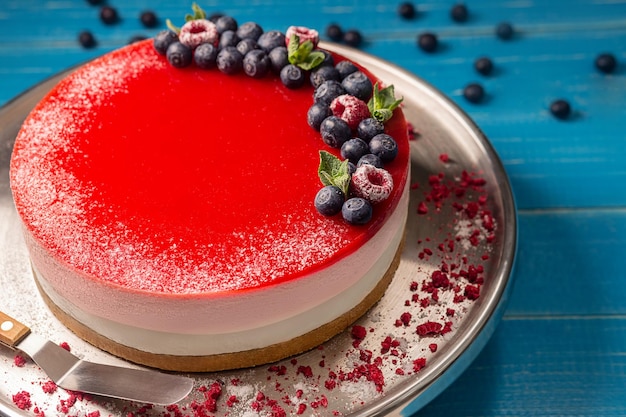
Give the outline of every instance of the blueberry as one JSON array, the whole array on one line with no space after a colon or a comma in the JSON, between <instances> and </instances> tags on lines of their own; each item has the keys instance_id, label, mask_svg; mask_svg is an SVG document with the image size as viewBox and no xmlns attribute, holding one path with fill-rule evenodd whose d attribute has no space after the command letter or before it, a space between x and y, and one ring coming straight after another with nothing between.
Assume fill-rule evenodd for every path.
<instances>
[{"instance_id":1,"label":"blueberry","mask_svg":"<svg viewBox=\"0 0 626 417\"><path fill-rule=\"evenodd\" d=\"M343 120L335 116L329 116L320 124L320 131L323 142L334 148L341 148L344 143L351 138L351 130L348 124Z\"/></svg>"},{"instance_id":2,"label":"blueberry","mask_svg":"<svg viewBox=\"0 0 626 417\"><path fill-rule=\"evenodd\" d=\"M276 30L272 30L262 34L257 40L258 46L264 50L267 54L276 47L285 46L285 35L281 32Z\"/></svg>"},{"instance_id":3,"label":"blueberry","mask_svg":"<svg viewBox=\"0 0 626 417\"><path fill-rule=\"evenodd\" d=\"M339 25L335 23L332 23L327 26L326 30L326 34L329 39L333 41L338 42L342 40L343 38L343 31Z\"/></svg>"},{"instance_id":4,"label":"blueberry","mask_svg":"<svg viewBox=\"0 0 626 417\"><path fill-rule=\"evenodd\" d=\"M356 164L359 160L362 157L366 154L370 153L368 145L365 141L359 138L351 138L345 142L341 147L340 151L342 158L347 159L351 162Z\"/></svg>"},{"instance_id":5,"label":"blueberry","mask_svg":"<svg viewBox=\"0 0 626 417\"><path fill-rule=\"evenodd\" d=\"M322 50L318 49L318 52L321 52L324 56L324 60L320 63L318 69L319 67L328 66L334 66L334 59L333 55L329 52L325 50Z\"/></svg>"},{"instance_id":6,"label":"blueberry","mask_svg":"<svg viewBox=\"0 0 626 417\"><path fill-rule=\"evenodd\" d=\"M358 71L358 67L352 62L348 60L344 60L336 64L335 67L337 70L342 81L345 78L349 75L357 71Z\"/></svg>"},{"instance_id":7,"label":"blueberry","mask_svg":"<svg viewBox=\"0 0 626 417\"><path fill-rule=\"evenodd\" d=\"M415 17L416 13L416 9L413 3L407 2L402 2L398 7L397 11L399 16L405 19L412 19Z\"/></svg>"},{"instance_id":8,"label":"blueberry","mask_svg":"<svg viewBox=\"0 0 626 417\"><path fill-rule=\"evenodd\" d=\"M147 10L143 11L140 15L140 21L142 25L148 28L152 28L157 26L158 22L157 16L156 15L153 11Z\"/></svg>"},{"instance_id":9,"label":"blueberry","mask_svg":"<svg viewBox=\"0 0 626 417\"><path fill-rule=\"evenodd\" d=\"M102 3L103 3L104 0L87 0L87 4L88 3L91 5L98 5Z\"/></svg>"},{"instance_id":10,"label":"blueberry","mask_svg":"<svg viewBox=\"0 0 626 417\"><path fill-rule=\"evenodd\" d=\"M507 22L501 22L503 23L499 23L496 27L496 36L501 39L504 40L508 40L512 38L514 33L514 30L511 24Z\"/></svg>"},{"instance_id":11,"label":"blueberry","mask_svg":"<svg viewBox=\"0 0 626 417\"><path fill-rule=\"evenodd\" d=\"M314 101L328 105L337 97L341 95L346 94L346 91L340 82L333 80L329 80L324 82L315 90L314 95Z\"/></svg>"},{"instance_id":12,"label":"blueberry","mask_svg":"<svg viewBox=\"0 0 626 417\"><path fill-rule=\"evenodd\" d=\"M280 74L280 72L285 66L289 64L288 57L288 52L286 46L281 46L273 49L269 52L268 56L270 60L272 69L276 74Z\"/></svg>"},{"instance_id":13,"label":"blueberry","mask_svg":"<svg viewBox=\"0 0 626 417\"><path fill-rule=\"evenodd\" d=\"M319 213L325 216L333 216L341 212L345 199L345 195L341 189L332 185L328 185L319 190L315 198L314 203L316 208Z\"/></svg>"},{"instance_id":14,"label":"blueberry","mask_svg":"<svg viewBox=\"0 0 626 417\"><path fill-rule=\"evenodd\" d=\"M148 38L144 35L134 35L128 40L128 44L132 44L146 39Z\"/></svg>"},{"instance_id":15,"label":"blueberry","mask_svg":"<svg viewBox=\"0 0 626 417\"><path fill-rule=\"evenodd\" d=\"M81 46L85 48L91 48L95 47L97 43L95 38L94 36L90 31L84 30L79 33L78 37L78 41Z\"/></svg>"},{"instance_id":16,"label":"blueberry","mask_svg":"<svg viewBox=\"0 0 626 417\"><path fill-rule=\"evenodd\" d=\"M235 32L238 27L237 21L232 17L227 15L223 15L218 17L215 21L216 29L220 35L226 31L231 31Z\"/></svg>"},{"instance_id":17,"label":"blueberry","mask_svg":"<svg viewBox=\"0 0 626 417\"><path fill-rule=\"evenodd\" d=\"M339 81L339 72L332 66L322 66L315 69L311 72L310 76L310 80L311 84L314 88L318 88L323 82L330 80L334 80Z\"/></svg>"},{"instance_id":18,"label":"blueberry","mask_svg":"<svg viewBox=\"0 0 626 417\"><path fill-rule=\"evenodd\" d=\"M295 65L289 64L281 69L280 74L280 78L282 82L287 88L292 89L296 89L301 87L304 83L306 79L303 70Z\"/></svg>"},{"instance_id":19,"label":"blueberry","mask_svg":"<svg viewBox=\"0 0 626 417\"><path fill-rule=\"evenodd\" d=\"M612 73L617 66L617 60L613 54L607 53L603 53L598 55L595 61L595 65L597 69L604 73Z\"/></svg>"},{"instance_id":20,"label":"blueberry","mask_svg":"<svg viewBox=\"0 0 626 417\"><path fill-rule=\"evenodd\" d=\"M381 122L373 118L367 118L362 120L357 127L357 132L358 136L366 142L368 142L375 136L379 134L384 133L384 124Z\"/></svg>"},{"instance_id":21,"label":"blueberry","mask_svg":"<svg viewBox=\"0 0 626 417\"><path fill-rule=\"evenodd\" d=\"M468 17L468 11L467 7L463 4L456 4L451 8L450 13L450 17L451 17L453 21L461 23L467 21Z\"/></svg>"},{"instance_id":22,"label":"blueberry","mask_svg":"<svg viewBox=\"0 0 626 417\"><path fill-rule=\"evenodd\" d=\"M110 6L103 6L100 10L100 20L104 23L108 25L115 24L119 20L119 16L117 10L114 8Z\"/></svg>"},{"instance_id":23,"label":"blueberry","mask_svg":"<svg viewBox=\"0 0 626 417\"><path fill-rule=\"evenodd\" d=\"M191 48L177 41L172 43L167 49L166 56L170 64L175 67L180 68L185 67L190 65L192 61L192 57L193 53Z\"/></svg>"},{"instance_id":24,"label":"blueberry","mask_svg":"<svg viewBox=\"0 0 626 417\"><path fill-rule=\"evenodd\" d=\"M251 51L244 56L243 63L243 67L244 73L254 78L261 78L265 76L270 70L271 64L270 60L264 50L260 49L256 49Z\"/></svg>"},{"instance_id":25,"label":"blueberry","mask_svg":"<svg viewBox=\"0 0 626 417\"><path fill-rule=\"evenodd\" d=\"M215 12L208 16L208 20L215 24L216 24L219 19L224 16L224 14L220 12Z\"/></svg>"},{"instance_id":26,"label":"blueberry","mask_svg":"<svg viewBox=\"0 0 626 417\"><path fill-rule=\"evenodd\" d=\"M383 133L375 136L370 140L369 145L369 149L371 154L378 156L383 163L387 163L393 160L397 156L398 152L398 147L396 142L393 137L387 134Z\"/></svg>"},{"instance_id":27,"label":"blueberry","mask_svg":"<svg viewBox=\"0 0 626 417\"><path fill-rule=\"evenodd\" d=\"M369 153L360 158L356 165L358 167L359 167L365 164L369 164L374 166L378 168L383 168L383 163L381 159L376 155Z\"/></svg>"},{"instance_id":28,"label":"blueberry","mask_svg":"<svg viewBox=\"0 0 626 417\"><path fill-rule=\"evenodd\" d=\"M470 102L474 103L478 103L483 100L484 96L484 89L480 84L476 83L470 83L464 88L463 93L464 97Z\"/></svg>"},{"instance_id":29,"label":"blueberry","mask_svg":"<svg viewBox=\"0 0 626 417\"><path fill-rule=\"evenodd\" d=\"M493 63L491 59L487 57L480 57L474 62L474 66L475 70L481 74L486 76L490 74L492 74L491 73L493 69Z\"/></svg>"},{"instance_id":30,"label":"blueberry","mask_svg":"<svg viewBox=\"0 0 626 417\"><path fill-rule=\"evenodd\" d=\"M242 39L252 39L257 41L262 34L263 30L261 26L254 22L248 22L239 26L236 31L237 35Z\"/></svg>"},{"instance_id":31,"label":"blueberry","mask_svg":"<svg viewBox=\"0 0 626 417\"><path fill-rule=\"evenodd\" d=\"M350 29L343 34L343 40L345 44L354 47L359 47L362 43L363 39L361 34L358 30L354 29Z\"/></svg>"},{"instance_id":32,"label":"blueberry","mask_svg":"<svg viewBox=\"0 0 626 417\"><path fill-rule=\"evenodd\" d=\"M162 30L155 36L153 44L156 51L161 55L165 55L169 46L173 43L178 41L178 37L176 33L170 30Z\"/></svg>"},{"instance_id":33,"label":"blueberry","mask_svg":"<svg viewBox=\"0 0 626 417\"><path fill-rule=\"evenodd\" d=\"M201 43L194 51L193 59L196 65L200 68L204 69L208 69L212 68L216 66L216 60L218 52L218 49L213 45L209 43Z\"/></svg>"},{"instance_id":34,"label":"blueberry","mask_svg":"<svg viewBox=\"0 0 626 417\"><path fill-rule=\"evenodd\" d=\"M347 199L343 204L341 210L343 219L351 224L358 225L362 225L367 223L371 220L373 212L371 204L365 199L358 197Z\"/></svg>"},{"instance_id":35,"label":"blueberry","mask_svg":"<svg viewBox=\"0 0 626 417\"><path fill-rule=\"evenodd\" d=\"M216 64L218 69L222 72L226 74L230 75L238 73L242 69L243 65L243 57L236 47L232 46L227 46L219 51L216 60Z\"/></svg>"},{"instance_id":36,"label":"blueberry","mask_svg":"<svg viewBox=\"0 0 626 417\"><path fill-rule=\"evenodd\" d=\"M355 172L357 167L355 166L357 165L351 162L348 162L348 173L351 177Z\"/></svg>"},{"instance_id":37,"label":"blueberry","mask_svg":"<svg viewBox=\"0 0 626 417\"><path fill-rule=\"evenodd\" d=\"M319 131L322 122L328 117L332 115L332 113L329 106L325 104L321 103L314 103L309 109L307 113L307 123L314 129Z\"/></svg>"},{"instance_id":38,"label":"blueberry","mask_svg":"<svg viewBox=\"0 0 626 417\"><path fill-rule=\"evenodd\" d=\"M438 39L435 34L430 32L426 32L419 35L417 41L419 48L426 52L431 53L436 51L438 46Z\"/></svg>"},{"instance_id":39,"label":"blueberry","mask_svg":"<svg viewBox=\"0 0 626 417\"><path fill-rule=\"evenodd\" d=\"M241 40L239 36L237 35L235 31L230 30L226 30L220 35L219 46L222 49L230 46L235 47Z\"/></svg>"},{"instance_id":40,"label":"blueberry","mask_svg":"<svg viewBox=\"0 0 626 417\"><path fill-rule=\"evenodd\" d=\"M559 99L552 102L550 106L550 112L556 117L563 120L568 118L571 112L571 108L569 103L563 99Z\"/></svg>"},{"instance_id":41,"label":"blueberry","mask_svg":"<svg viewBox=\"0 0 626 417\"><path fill-rule=\"evenodd\" d=\"M237 43L236 47L239 52L240 52L242 56L244 56L249 52L255 49L259 49L256 41L252 39L248 38L245 39L243 39Z\"/></svg>"},{"instance_id":42,"label":"blueberry","mask_svg":"<svg viewBox=\"0 0 626 417\"><path fill-rule=\"evenodd\" d=\"M371 81L366 74L360 71L356 71L344 78L341 83L347 94L352 95L366 102L368 101L372 94L373 90L373 86Z\"/></svg>"}]
</instances>

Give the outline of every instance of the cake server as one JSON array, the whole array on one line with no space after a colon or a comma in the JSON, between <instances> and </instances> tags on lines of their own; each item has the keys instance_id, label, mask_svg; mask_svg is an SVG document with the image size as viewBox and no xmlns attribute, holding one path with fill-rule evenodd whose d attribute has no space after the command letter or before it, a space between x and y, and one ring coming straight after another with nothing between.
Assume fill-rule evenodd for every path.
<instances>
[{"instance_id":1,"label":"cake server","mask_svg":"<svg viewBox=\"0 0 626 417\"><path fill-rule=\"evenodd\" d=\"M60 387L69 390L146 403L167 405L175 403L186 397L192 390L194 381L190 378L182 376L163 373L151 370L130 368L90 362L80 359L62 347L31 332L29 327L0 311L0 343L23 352L32 358L37 365Z\"/></svg>"}]
</instances>

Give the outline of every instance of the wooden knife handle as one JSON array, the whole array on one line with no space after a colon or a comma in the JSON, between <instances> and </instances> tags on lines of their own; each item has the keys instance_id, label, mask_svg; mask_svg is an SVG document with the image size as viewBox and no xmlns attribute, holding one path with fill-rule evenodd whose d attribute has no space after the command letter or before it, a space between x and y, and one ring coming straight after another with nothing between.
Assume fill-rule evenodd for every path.
<instances>
[{"instance_id":1,"label":"wooden knife handle","mask_svg":"<svg viewBox=\"0 0 626 417\"><path fill-rule=\"evenodd\" d=\"M24 336L26 336L30 331L29 327L0 311L0 343L4 344L14 349Z\"/></svg>"}]
</instances>

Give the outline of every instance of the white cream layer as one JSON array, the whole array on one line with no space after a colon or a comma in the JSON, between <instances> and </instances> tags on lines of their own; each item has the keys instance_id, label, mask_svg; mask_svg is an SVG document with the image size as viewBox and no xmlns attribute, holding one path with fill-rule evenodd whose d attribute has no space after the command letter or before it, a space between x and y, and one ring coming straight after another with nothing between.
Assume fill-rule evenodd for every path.
<instances>
[{"instance_id":1,"label":"white cream layer","mask_svg":"<svg viewBox=\"0 0 626 417\"><path fill-rule=\"evenodd\" d=\"M87 286L84 278L47 256L42 258L43 250L34 239L26 239L41 288L58 307L94 331L120 344L151 353L178 355L207 355L251 350L290 340L307 333L347 313L370 293L390 266L404 235L409 196L407 182L403 195L396 209L377 234L351 255L323 270L294 281L259 290L237 295L236 299L223 300L217 299L207 300L159 298L143 293L127 293L106 291L105 295L97 292L102 289ZM77 306L77 302L65 296L46 278L48 273L64 274L63 286L84 289L86 298L98 303L97 312L109 308L111 317L134 317L134 322L129 323L96 315L87 308ZM121 305L134 311L119 311Z\"/></svg>"}]
</instances>

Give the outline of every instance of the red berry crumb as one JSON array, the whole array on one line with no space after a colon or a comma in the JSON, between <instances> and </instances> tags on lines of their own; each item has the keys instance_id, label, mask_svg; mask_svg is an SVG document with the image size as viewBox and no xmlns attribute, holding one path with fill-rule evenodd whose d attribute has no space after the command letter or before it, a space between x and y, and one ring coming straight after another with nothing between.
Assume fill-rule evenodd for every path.
<instances>
[{"instance_id":1,"label":"red berry crumb","mask_svg":"<svg viewBox=\"0 0 626 417\"><path fill-rule=\"evenodd\" d=\"M22 356L18 354L19 355L15 355L14 360L14 365L17 367L23 367L26 363L26 359Z\"/></svg>"},{"instance_id":2,"label":"red berry crumb","mask_svg":"<svg viewBox=\"0 0 626 417\"><path fill-rule=\"evenodd\" d=\"M32 404L30 397L30 393L26 391L21 391L12 396L13 403L20 409L23 410L28 410L31 408Z\"/></svg>"}]
</instances>

